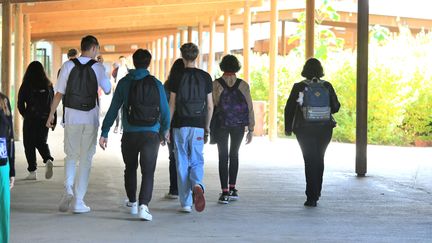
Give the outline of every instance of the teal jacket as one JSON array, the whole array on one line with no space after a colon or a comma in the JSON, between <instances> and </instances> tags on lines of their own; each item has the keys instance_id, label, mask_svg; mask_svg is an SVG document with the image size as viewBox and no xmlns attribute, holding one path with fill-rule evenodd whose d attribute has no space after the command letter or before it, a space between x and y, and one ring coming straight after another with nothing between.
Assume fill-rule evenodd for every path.
<instances>
[{"instance_id":1,"label":"teal jacket","mask_svg":"<svg viewBox=\"0 0 432 243\"><path fill-rule=\"evenodd\" d=\"M133 81L142 79L150 74L147 69L139 68L141 69L135 69L129 70L129 73L123 78L119 81L115 91L109 108L102 125L102 132L101 136L107 138L110 129L118 114L118 110L122 107L127 107L128 103L128 98L130 86ZM170 113L166 95L162 84L158 79L157 81L160 97L160 111L161 113L160 122L158 122L152 126L134 126L129 124L127 120L127 115L125 109L122 109L122 116L123 132L140 132L149 131L162 134L161 135L165 134L168 130L170 126Z\"/></svg>"}]
</instances>

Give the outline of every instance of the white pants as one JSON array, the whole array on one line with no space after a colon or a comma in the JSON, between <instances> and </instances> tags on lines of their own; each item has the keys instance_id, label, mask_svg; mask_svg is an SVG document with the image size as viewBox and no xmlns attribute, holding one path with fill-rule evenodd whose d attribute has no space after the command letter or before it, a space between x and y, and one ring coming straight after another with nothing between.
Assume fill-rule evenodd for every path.
<instances>
[{"instance_id":1,"label":"white pants","mask_svg":"<svg viewBox=\"0 0 432 243\"><path fill-rule=\"evenodd\" d=\"M83 200L86 193L92 164L92 159L95 153L96 149L97 135L98 127L93 125L66 125L64 132L64 151L66 155L65 160L65 189L67 194L73 194L76 200ZM79 160L78 174L75 179L76 169L76 165Z\"/></svg>"}]
</instances>

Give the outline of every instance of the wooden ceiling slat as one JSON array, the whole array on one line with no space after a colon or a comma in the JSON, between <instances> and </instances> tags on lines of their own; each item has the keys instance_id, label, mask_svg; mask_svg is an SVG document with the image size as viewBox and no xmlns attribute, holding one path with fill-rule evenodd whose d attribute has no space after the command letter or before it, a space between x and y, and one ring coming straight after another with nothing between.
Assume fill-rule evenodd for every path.
<instances>
[{"instance_id":1,"label":"wooden ceiling slat","mask_svg":"<svg viewBox=\"0 0 432 243\"><path fill-rule=\"evenodd\" d=\"M117 0L68 0L70 1L48 2L37 3L29 5L28 4L23 6L23 13L63 12L67 12L72 10L77 11L82 11L106 9L129 8L148 6L164 6L171 5L180 7L185 5L204 4L209 4L216 3L225 5L236 1L234 0L144 0L125 0L121 1ZM249 1L252 6L261 6L262 2L261 0L236 0L238 2L242 2Z\"/></svg>"}]
</instances>

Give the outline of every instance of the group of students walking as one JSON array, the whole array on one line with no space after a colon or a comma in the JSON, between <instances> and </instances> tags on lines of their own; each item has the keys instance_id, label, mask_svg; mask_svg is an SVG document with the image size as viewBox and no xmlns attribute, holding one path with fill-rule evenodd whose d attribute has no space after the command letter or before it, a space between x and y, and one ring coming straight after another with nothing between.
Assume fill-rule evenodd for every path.
<instances>
[{"instance_id":1,"label":"group of students walking","mask_svg":"<svg viewBox=\"0 0 432 243\"><path fill-rule=\"evenodd\" d=\"M125 77L118 81L111 104L103 121L99 141L100 147L105 150L108 144L108 134L120 111L123 127L121 150L125 166L124 175L124 186L128 198L125 204L133 214L144 220L151 221L152 216L148 207L152 197L155 167L160 144L168 144L169 156L170 187L166 198L179 198L181 212L190 213L193 205L198 213L205 209L204 163L203 150L205 143L217 144L219 160L219 174L221 189L218 202L224 205L239 198L236 184L239 165L239 149L246 132L246 145L252 141L255 122L249 84L235 76L242 66L234 55L225 55L219 64L224 75L213 81L208 73L195 67L199 49L194 43L185 43L180 49L182 58L175 61L164 85L147 71L153 57L148 50L138 49L132 56L135 69L130 69ZM65 177L64 190L59 206L60 212L86 213L92 211L84 200L88 184L92 161L96 149L99 120L98 87L108 94L111 90L111 84L102 64L95 60L100 48L98 41L94 36L87 36L81 39L81 56L65 62L60 70L54 90L40 62L32 62L25 73L18 99L18 108L24 119L24 144L29 174L27 179L36 179L36 148L41 155L46 166L45 178L52 178L53 159L47 144L48 127L54 129L57 122L56 111L59 104L63 100L64 111L62 122L64 126ZM331 138L333 128L336 124L331 114L337 112L340 106L335 92L330 83L320 79L325 74L318 59L311 58L306 62L302 74L307 79L294 85L285 108L285 131L287 135L296 134L305 160L307 206L315 206L321 194L325 150ZM0 192L1 196L0 209L3 216L0 225L3 238L1 242L8 242L10 190L15 181L12 115L8 98L0 93ZM137 198L137 170L139 164L141 172L141 184Z\"/></svg>"}]
</instances>

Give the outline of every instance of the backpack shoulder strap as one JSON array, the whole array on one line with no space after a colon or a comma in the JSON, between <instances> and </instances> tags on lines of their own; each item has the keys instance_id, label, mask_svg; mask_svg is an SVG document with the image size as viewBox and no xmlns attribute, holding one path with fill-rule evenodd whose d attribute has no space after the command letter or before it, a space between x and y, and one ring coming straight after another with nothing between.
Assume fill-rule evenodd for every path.
<instances>
[{"instance_id":1,"label":"backpack shoulder strap","mask_svg":"<svg viewBox=\"0 0 432 243\"><path fill-rule=\"evenodd\" d=\"M81 66L82 66L82 65L78 59L77 58L74 58L70 60L76 65L74 66L79 66L77 67Z\"/></svg>"},{"instance_id":2,"label":"backpack shoulder strap","mask_svg":"<svg viewBox=\"0 0 432 243\"><path fill-rule=\"evenodd\" d=\"M218 81L221 85L223 88L223 89L227 89L228 87L226 83L223 78L219 78L215 81Z\"/></svg>"},{"instance_id":3,"label":"backpack shoulder strap","mask_svg":"<svg viewBox=\"0 0 432 243\"><path fill-rule=\"evenodd\" d=\"M234 89L238 89L240 84L242 81L242 79L237 78L237 79L235 83L232 87Z\"/></svg>"},{"instance_id":4,"label":"backpack shoulder strap","mask_svg":"<svg viewBox=\"0 0 432 243\"><path fill-rule=\"evenodd\" d=\"M86 66L90 66L90 67L97 62L96 60L92 59L91 59L84 65Z\"/></svg>"}]
</instances>

